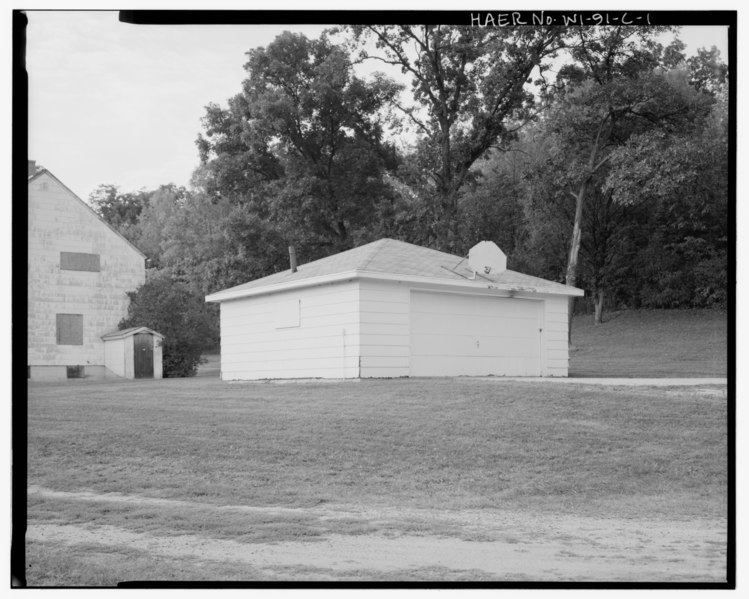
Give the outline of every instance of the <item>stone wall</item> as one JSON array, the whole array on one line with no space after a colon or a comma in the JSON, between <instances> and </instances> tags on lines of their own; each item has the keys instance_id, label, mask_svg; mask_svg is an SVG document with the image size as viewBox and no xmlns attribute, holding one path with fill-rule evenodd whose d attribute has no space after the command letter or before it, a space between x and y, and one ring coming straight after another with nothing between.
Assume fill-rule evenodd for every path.
<instances>
[{"instance_id":1,"label":"stone wall","mask_svg":"<svg viewBox=\"0 0 749 599\"><path fill-rule=\"evenodd\" d=\"M28 364L32 366L104 366L104 352L101 335L116 329L119 322L126 314L129 301L126 292L133 291L145 281L145 258L117 233L96 216L90 208L46 171L29 182L28 281ZM56 314L83 314L83 345L58 345L57 340ZM99 255L99 271L85 270L66 270L61 268L61 251ZM99 369L88 368L87 372L95 372Z\"/></svg>"}]
</instances>

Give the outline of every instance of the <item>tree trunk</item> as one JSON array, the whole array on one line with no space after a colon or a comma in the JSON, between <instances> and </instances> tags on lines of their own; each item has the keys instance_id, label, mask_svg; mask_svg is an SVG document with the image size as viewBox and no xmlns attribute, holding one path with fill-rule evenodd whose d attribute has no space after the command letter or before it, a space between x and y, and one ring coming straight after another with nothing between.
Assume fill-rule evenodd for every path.
<instances>
[{"instance_id":1,"label":"tree trunk","mask_svg":"<svg viewBox=\"0 0 749 599\"><path fill-rule=\"evenodd\" d=\"M578 256L581 242L582 212L588 185L593 176L606 161L607 157L596 163L601 145L601 138L606 124L611 117L611 112L607 112L600 121L595 141L588 160L587 174L581 183L576 196L576 206L572 239L567 268L566 281L567 285L575 286L576 280ZM570 298L568 305L568 344L571 344L572 317L574 305L574 298Z\"/></svg>"},{"instance_id":2,"label":"tree trunk","mask_svg":"<svg viewBox=\"0 0 749 599\"><path fill-rule=\"evenodd\" d=\"M576 281L578 258L581 242L582 213L588 182L587 177L582 183L576 195L576 206L572 237L565 281L566 285L575 286ZM572 322L574 307L574 297L570 297L568 301L568 344L571 344L571 338Z\"/></svg>"},{"instance_id":3,"label":"tree trunk","mask_svg":"<svg viewBox=\"0 0 749 599\"><path fill-rule=\"evenodd\" d=\"M451 187L444 187L437 190L437 199L438 213L433 228L433 234L437 244L437 249L450 253L455 253L459 244L458 234L460 225L457 202L457 194Z\"/></svg>"},{"instance_id":4,"label":"tree trunk","mask_svg":"<svg viewBox=\"0 0 749 599\"><path fill-rule=\"evenodd\" d=\"M598 289L595 293L594 297L595 307L595 315L594 324L597 325L602 324L603 307L604 297L604 289Z\"/></svg>"}]
</instances>

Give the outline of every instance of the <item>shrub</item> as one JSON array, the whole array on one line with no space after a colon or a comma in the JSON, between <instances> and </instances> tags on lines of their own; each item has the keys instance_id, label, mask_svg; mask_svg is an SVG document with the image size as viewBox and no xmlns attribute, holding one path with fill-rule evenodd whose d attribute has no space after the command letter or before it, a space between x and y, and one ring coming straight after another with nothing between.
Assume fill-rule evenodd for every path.
<instances>
[{"instance_id":1,"label":"shrub","mask_svg":"<svg viewBox=\"0 0 749 599\"><path fill-rule=\"evenodd\" d=\"M119 324L120 329L141 326L146 326L164 335L163 348L163 371L165 377L195 376L203 350L216 344L213 336L209 311L202 297L191 291L187 285L173 281L165 272L157 272L150 275L145 283L127 294L130 299L127 316Z\"/></svg>"}]
</instances>

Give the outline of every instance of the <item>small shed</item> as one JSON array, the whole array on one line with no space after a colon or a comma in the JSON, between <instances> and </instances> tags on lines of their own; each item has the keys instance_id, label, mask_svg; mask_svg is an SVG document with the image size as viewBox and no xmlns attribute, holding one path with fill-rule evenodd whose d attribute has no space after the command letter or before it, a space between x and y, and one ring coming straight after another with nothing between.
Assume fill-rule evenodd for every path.
<instances>
[{"instance_id":1,"label":"small shed","mask_svg":"<svg viewBox=\"0 0 749 599\"><path fill-rule=\"evenodd\" d=\"M223 380L453 376L568 376L568 298L584 294L580 289L506 269L506 257L493 242L480 242L465 258L391 239L381 240L207 296L205 300L221 304L221 375Z\"/></svg>"},{"instance_id":2,"label":"small shed","mask_svg":"<svg viewBox=\"0 0 749 599\"><path fill-rule=\"evenodd\" d=\"M146 327L134 327L111 332L101 337L104 343L105 365L107 370L117 376L125 378L148 378L161 379L163 375L162 364L162 351L163 335Z\"/></svg>"}]
</instances>

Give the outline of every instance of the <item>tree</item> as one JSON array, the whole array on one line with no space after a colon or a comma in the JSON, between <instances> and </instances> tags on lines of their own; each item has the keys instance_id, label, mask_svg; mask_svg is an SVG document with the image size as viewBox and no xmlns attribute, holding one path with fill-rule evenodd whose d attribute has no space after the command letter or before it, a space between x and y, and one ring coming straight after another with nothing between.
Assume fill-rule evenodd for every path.
<instances>
[{"instance_id":1,"label":"tree","mask_svg":"<svg viewBox=\"0 0 749 599\"><path fill-rule=\"evenodd\" d=\"M120 329L141 326L146 326L164 335L163 348L163 371L165 377L195 376L203 350L216 346L218 339L213 336L208 310L202 297L192 292L186 285L172 281L168 274L161 272L151 272L146 282L133 292L129 292L130 303L127 316L119 324Z\"/></svg>"},{"instance_id":2,"label":"tree","mask_svg":"<svg viewBox=\"0 0 749 599\"><path fill-rule=\"evenodd\" d=\"M166 239L163 244L162 268L168 271L175 280L183 281L198 293L207 294L288 268L287 244L281 235L249 206L232 204L224 198L212 204L206 197L196 194L170 219L165 228Z\"/></svg>"},{"instance_id":3,"label":"tree","mask_svg":"<svg viewBox=\"0 0 749 599\"><path fill-rule=\"evenodd\" d=\"M615 291L633 283L639 276L631 267L633 257L639 248L635 241L638 237L638 229L641 225L641 204L627 206L615 201L612 191L596 186L590 191L588 207L583 217L586 234L582 237L580 250L582 278L591 292L594 302L594 324L603 324L604 297L610 292L615 296Z\"/></svg>"},{"instance_id":4,"label":"tree","mask_svg":"<svg viewBox=\"0 0 749 599\"><path fill-rule=\"evenodd\" d=\"M602 185L612 164L613 151L632 136L653 130L672 131L688 125L705 114L709 103L679 77L660 67L665 53L669 62L675 62L675 51L666 52L650 38L656 31L627 27L579 29L577 42L571 46L571 54L576 62L562 69L557 86L548 98L554 102L546 120L547 134L553 138L551 149L556 168L540 175L556 177L556 186L574 199L575 209L565 280L568 285L576 286L582 235L584 206L591 190ZM596 312L598 323L602 314L603 288L596 288ZM570 323L574 305L570 300Z\"/></svg>"},{"instance_id":5,"label":"tree","mask_svg":"<svg viewBox=\"0 0 749 599\"><path fill-rule=\"evenodd\" d=\"M504 252L513 268L527 265L520 249L526 233L523 210L522 195L522 179L523 149L516 143L511 151L491 151L474 165L474 181L469 184L461 195L459 206L459 222L458 231L461 239L477 241L482 240L493 240Z\"/></svg>"},{"instance_id":6,"label":"tree","mask_svg":"<svg viewBox=\"0 0 749 599\"><path fill-rule=\"evenodd\" d=\"M533 70L560 46L563 29L556 27L485 28L436 25L404 26L355 26L351 29L360 45L359 60L372 59L400 67L403 73L411 77L411 86L416 106L397 105L415 127L419 136L417 147L424 176L422 183L429 191L425 196L433 198L432 220L429 224L431 245L443 250L461 252L467 249L459 234L458 204L461 192L472 177L471 168L492 146L505 143L511 138L518 121L527 117L534 98L525 87ZM378 53L370 54L363 46L370 38L375 41Z\"/></svg>"},{"instance_id":7,"label":"tree","mask_svg":"<svg viewBox=\"0 0 749 599\"><path fill-rule=\"evenodd\" d=\"M348 248L368 238L380 212L380 204L392 202L392 194L385 178L386 171L396 167L395 150L383 141L382 122L384 110L398 89L395 84L381 77L367 83L355 76L348 55L326 38L310 40L303 35L285 32L266 47L252 50L245 68L248 74L242 94L230 100L228 109L209 106L204 121L206 135L198 139L209 194L229 198L236 204L251 204L253 212L269 223L290 243L303 248L300 253L310 259Z\"/></svg>"},{"instance_id":8,"label":"tree","mask_svg":"<svg viewBox=\"0 0 749 599\"><path fill-rule=\"evenodd\" d=\"M563 173L566 166L564 155L557 147L558 139L548 134L546 122L542 120L524 129L518 144L522 151L519 197L523 210L525 235L522 246L525 271L536 276L560 282L564 282L566 267L566 257L569 247L569 233L574 222L575 205L571 203L569 194L561 190L557 177L558 173Z\"/></svg>"},{"instance_id":9,"label":"tree","mask_svg":"<svg viewBox=\"0 0 749 599\"><path fill-rule=\"evenodd\" d=\"M652 207L648 233L648 243L641 253L640 264L645 275L644 292L638 301L649 307L725 307L727 298L728 204L728 129L726 94L718 92L709 115L694 127L669 135L661 131L644 132L631 138L615 151L613 158L618 167L609 174L606 185L618 203L627 206L646 201Z\"/></svg>"},{"instance_id":10,"label":"tree","mask_svg":"<svg viewBox=\"0 0 749 599\"><path fill-rule=\"evenodd\" d=\"M703 48L697 49L697 55L690 57L687 61L690 77L690 84L698 90L706 92L713 96L717 95L725 86L727 82L728 68L726 64L721 61L719 50L713 45L710 50Z\"/></svg>"},{"instance_id":11,"label":"tree","mask_svg":"<svg viewBox=\"0 0 749 599\"><path fill-rule=\"evenodd\" d=\"M135 230L137 224L144 209L148 206L150 193L144 190L132 193L120 193L119 188L111 184L101 184L89 195L88 202L96 213L128 239L132 241L137 234Z\"/></svg>"},{"instance_id":12,"label":"tree","mask_svg":"<svg viewBox=\"0 0 749 599\"><path fill-rule=\"evenodd\" d=\"M183 187L178 187L174 184L162 185L156 190L148 192L148 201L141 212L135 225L130 228L130 238L133 242L148 258L150 267L158 268L162 263L162 256L167 238L167 224L173 219L187 199L191 194Z\"/></svg>"}]
</instances>

